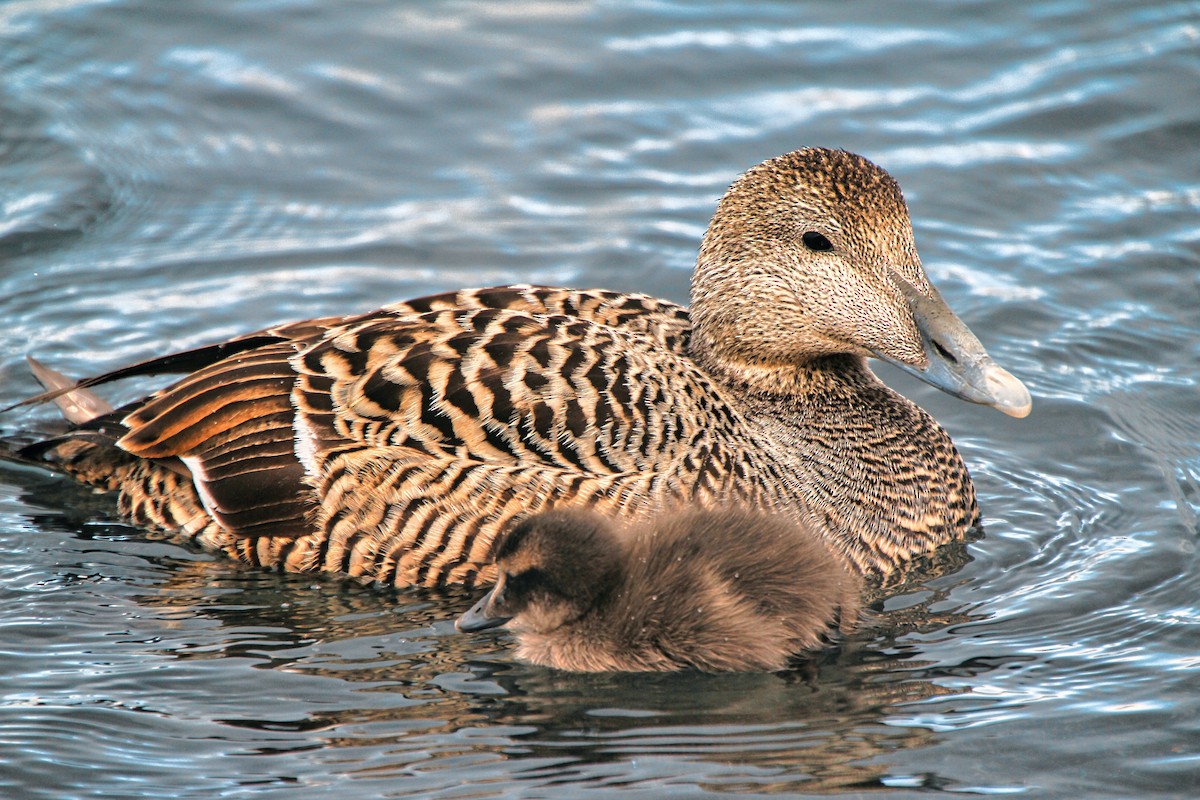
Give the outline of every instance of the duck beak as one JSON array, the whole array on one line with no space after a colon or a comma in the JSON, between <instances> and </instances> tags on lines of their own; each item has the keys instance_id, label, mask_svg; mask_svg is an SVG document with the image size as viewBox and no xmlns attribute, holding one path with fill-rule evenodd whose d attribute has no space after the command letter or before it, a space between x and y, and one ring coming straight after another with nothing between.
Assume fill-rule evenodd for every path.
<instances>
[{"instance_id":1,"label":"duck beak","mask_svg":"<svg viewBox=\"0 0 1200 800\"><path fill-rule=\"evenodd\" d=\"M466 612L457 619L455 624L457 629L462 632L476 632L500 626L509 621L512 617L506 616L495 616L495 611L489 608L497 589L493 588L488 594L483 597Z\"/></svg>"},{"instance_id":2,"label":"duck beak","mask_svg":"<svg viewBox=\"0 0 1200 800\"><path fill-rule=\"evenodd\" d=\"M877 354L883 360L948 393L970 402L991 406L1012 417L1023 418L1030 413L1032 403L1030 393L1021 381L993 361L970 329L957 317L937 291L931 287L932 296L924 296L910 283L894 271L888 271L892 281L908 302L922 341L926 364L922 368Z\"/></svg>"}]
</instances>

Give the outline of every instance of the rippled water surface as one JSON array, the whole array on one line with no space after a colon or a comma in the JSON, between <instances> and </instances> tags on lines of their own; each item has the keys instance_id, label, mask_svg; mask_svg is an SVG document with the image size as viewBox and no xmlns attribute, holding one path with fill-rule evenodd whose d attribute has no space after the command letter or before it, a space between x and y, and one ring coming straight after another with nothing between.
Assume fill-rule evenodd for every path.
<instances>
[{"instance_id":1,"label":"rippled water surface","mask_svg":"<svg viewBox=\"0 0 1200 800\"><path fill-rule=\"evenodd\" d=\"M643 291L684 302L696 247L717 198L740 170L806 143L861 151L890 170L906 190L927 270L995 357L1029 383L1035 413L1018 422L887 372L884 377L932 412L953 433L977 480L987 528L962 568L896 595L811 685L774 676L572 676L515 663L505 634L462 637L451 627L467 596L378 593L331 579L263 574L147 537L116 520L112 503L41 471L0 465L0 795L13 798L130 797L645 797L840 793L904 798L934 791L1042 797L1193 797L1200 779L1200 600L1196 546L1200 488L1200 271L1200 8L1193 2L634 3L9 1L0 8L0 405L35 391L22 357L30 351L68 373L85 374L284 320L354 311L444 288L526 281ZM0 418L7 433L49 418L37 411ZM148 387L119 387L126 400Z\"/></svg>"}]
</instances>

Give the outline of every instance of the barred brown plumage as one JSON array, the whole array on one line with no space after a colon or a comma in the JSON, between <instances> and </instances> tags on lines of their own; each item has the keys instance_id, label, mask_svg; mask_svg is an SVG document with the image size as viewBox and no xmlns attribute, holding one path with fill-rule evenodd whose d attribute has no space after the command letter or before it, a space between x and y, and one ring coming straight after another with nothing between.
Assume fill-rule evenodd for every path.
<instances>
[{"instance_id":1,"label":"barred brown plumage","mask_svg":"<svg viewBox=\"0 0 1200 800\"><path fill-rule=\"evenodd\" d=\"M363 315L298 322L129 367L81 383L84 388L132 374L187 370L186 378L143 401L78 426L76 433L29 450L83 481L119 492L119 509L138 524L166 531L259 566L335 572L396 585L491 581L490 543L511 522L551 507L576 506L631 520L677 504L763 508L814 525L863 572L884 575L962 535L979 517L970 476L947 435L927 414L880 383L866 365L867 355L884 358L955 394L1023 416L1029 397L1017 380L996 366L927 281L916 253L906 208L891 176L858 155L814 148L783 155L745 173L722 200L701 248L692 288L692 310L640 294L525 286L457 291L399 303ZM808 250L802 233L818 230L831 247Z\"/></svg>"}]
</instances>

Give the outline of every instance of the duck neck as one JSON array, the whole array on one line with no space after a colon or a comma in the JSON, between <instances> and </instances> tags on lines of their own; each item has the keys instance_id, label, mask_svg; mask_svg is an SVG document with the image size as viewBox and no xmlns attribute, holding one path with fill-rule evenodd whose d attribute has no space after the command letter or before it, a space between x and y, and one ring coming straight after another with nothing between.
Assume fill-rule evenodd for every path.
<instances>
[{"instance_id":1,"label":"duck neck","mask_svg":"<svg viewBox=\"0 0 1200 800\"><path fill-rule=\"evenodd\" d=\"M706 362L696 356L741 412L773 462L788 473L784 481L764 481L764 493L772 506L813 521L828 530L837 546L867 574L903 573L903 564L962 537L979 518L973 486L967 469L945 430L923 410L882 383L869 368L865 358L847 354L824 356L788 368L730 367Z\"/></svg>"},{"instance_id":2,"label":"duck neck","mask_svg":"<svg viewBox=\"0 0 1200 800\"><path fill-rule=\"evenodd\" d=\"M781 364L756 362L731 352L707 335L702 326L695 326L688 344L689 355L711 376L740 397L766 404L773 414L796 406L807 406L813 400L830 394L843 395L883 386L868 366L865 357L844 353L815 356L802 361Z\"/></svg>"}]
</instances>

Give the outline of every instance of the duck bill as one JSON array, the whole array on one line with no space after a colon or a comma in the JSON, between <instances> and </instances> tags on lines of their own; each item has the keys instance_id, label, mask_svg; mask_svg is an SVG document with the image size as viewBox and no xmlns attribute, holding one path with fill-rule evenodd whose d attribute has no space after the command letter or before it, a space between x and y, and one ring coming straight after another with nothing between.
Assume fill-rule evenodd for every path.
<instances>
[{"instance_id":1,"label":"duck bill","mask_svg":"<svg viewBox=\"0 0 1200 800\"><path fill-rule=\"evenodd\" d=\"M490 608L495 590L493 589L466 612L459 617L455 624L457 629L462 632L475 632L485 630L503 625L511 619L511 617L498 615Z\"/></svg>"},{"instance_id":2,"label":"duck bill","mask_svg":"<svg viewBox=\"0 0 1200 800\"><path fill-rule=\"evenodd\" d=\"M954 313L932 286L930 297L920 293L906 280L892 271L892 280L908 302L922 341L925 358L924 366L917 366L880 355L881 359L952 395L971 402L990 406L1012 417L1023 418L1030 413L1032 403L1030 393L1021 381L993 361L973 333Z\"/></svg>"}]
</instances>

